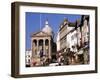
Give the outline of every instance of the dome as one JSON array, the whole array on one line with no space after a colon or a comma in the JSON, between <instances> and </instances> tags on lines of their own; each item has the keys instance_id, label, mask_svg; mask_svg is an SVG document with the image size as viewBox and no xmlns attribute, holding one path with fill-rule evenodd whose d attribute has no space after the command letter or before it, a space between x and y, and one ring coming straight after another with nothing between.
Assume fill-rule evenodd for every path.
<instances>
[{"instance_id":1,"label":"dome","mask_svg":"<svg viewBox=\"0 0 100 80\"><path fill-rule=\"evenodd\" d=\"M50 35L52 35L52 28L48 25L48 21L45 21L45 27L41 30L44 32Z\"/></svg>"}]
</instances>

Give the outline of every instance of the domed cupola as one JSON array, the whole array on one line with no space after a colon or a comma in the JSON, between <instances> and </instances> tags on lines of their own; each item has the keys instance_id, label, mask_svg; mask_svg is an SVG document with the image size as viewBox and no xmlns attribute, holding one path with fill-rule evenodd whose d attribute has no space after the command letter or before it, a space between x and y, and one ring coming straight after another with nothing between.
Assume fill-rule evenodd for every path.
<instances>
[{"instance_id":1,"label":"domed cupola","mask_svg":"<svg viewBox=\"0 0 100 80\"><path fill-rule=\"evenodd\" d=\"M45 25L43 29L41 30L44 32L50 35L52 35L53 31L52 33L52 28L49 26L48 21L47 19L45 22Z\"/></svg>"}]
</instances>

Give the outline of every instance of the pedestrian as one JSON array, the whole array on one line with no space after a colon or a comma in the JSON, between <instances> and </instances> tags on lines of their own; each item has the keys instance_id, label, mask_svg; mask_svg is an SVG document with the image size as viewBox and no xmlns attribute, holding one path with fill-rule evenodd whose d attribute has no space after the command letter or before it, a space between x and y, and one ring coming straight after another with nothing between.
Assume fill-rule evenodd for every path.
<instances>
[{"instance_id":1,"label":"pedestrian","mask_svg":"<svg viewBox=\"0 0 100 80\"><path fill-rule=\"evenodd\" d=\"M74 46L72 46L71 51L71 64L73 64L78 61L75 60L77 59L76 55L77 57L76 52L77 54L77 48Z\"/></svg>"},{"instance_id":2,"label":"pedestrian","mask_svg":"<svg viewBox=\"0 0 100 80\"><path fill-rule=\"evenodd\" d=\"M40 52L40 58L44 57L43 56L43 49L41 49Z\"/></svg>"},{"instance_id":3,"label":"pedestrian","mask_svg":"<svg viewBox=\"0 0 100 80\"><path fill-rule=\"evenodd\" d=\"M57 61L60 67L60 65L63 65L64 61L64 56L63 58L62 53L59 53L59 55Z\"/></svg>"}]
</instances>

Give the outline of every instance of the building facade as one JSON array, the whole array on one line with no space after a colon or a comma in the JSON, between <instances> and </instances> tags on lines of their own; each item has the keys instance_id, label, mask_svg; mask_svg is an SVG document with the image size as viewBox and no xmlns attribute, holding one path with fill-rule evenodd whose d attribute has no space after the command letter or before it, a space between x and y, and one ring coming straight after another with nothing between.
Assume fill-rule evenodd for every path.
<instances>
[{"instance_id":1,"label":"building facade","mask_svg":"<svg viewBox=\"0 0 100 80\"><path fill-rule=\"evenodd\" d=\"M60 46L60 50L63 51L67 48L68 48L68 44L66 43L68 43L67 39L67 35L71 33L68 33L73 29L74 29L75 24L70 22L66 19L65 19L60 26L59 33L59 40L58 38ZM58 47L58 44L57 45Z\"/></svg>"},{"instance_id":2,"label":"building facade","mask_svg":"<svg viewBox=\"0 0 100 80\"><path fill-rule=\"evenodd\" d=\"M32 51L33 50L30 49L26 50L25 58L26 66L26 67L30 67L31 65L31 63Z\"/></svg>"},{"instance_id":3,"label":"building facade","mask_svg":"<svg viewBox=\"0 0 100 80\"><path fill-rule=\"evenodd\" d=\"M52 46L53 38L52 40L53 34L53 32L51 28L48 23L48 21L45 21L45 25L43 29L40 31L32 34L31 37L31 41L32 55L32 66L36 65L34 66L38 65L36 66L41 65L41 62L43 61L41 61L44 57L47 58L51 59L52 55Z\"/></svg>"},{"instance_id":4,"label":"building facade","mask_svg":"<svg viewBox=\"0 0 100 80\"><path fill-rule=\"evenodd\" d=\"M67 49L68 48L72 48L72 46L75 46L79 48L80 47L81 47L89 42L89 16L82 16L82 19L80 20L76 20L76 22L72 22L74 23L68 21L66 18L60 26L59 33L59 39L58 40L59 44L56 45L59 45L60 43L60 50Z\"/></svg>"},{"instance_id":5,"label":"building facade","mask_svg":"<svg viewBox=\"0 0 100 80\"><path fill-rule=\"evenodd\" d=\"M57 41L56 43L57 45L57 51L60 51L60 36L58 31L57 35L57 39L56 37Z\"/></svg>"},{"instance_id":6,"label":"building facade","mask_svg":"<svg viewBox=\"0 0 100 80\"><path fill-rule=\"evenodd\" d=\"M68 54L70 55L69 64L77 64L77 60L78 62L78 64L88 64L89 62L89 54L90 56L89 51L89 16L87 15L82 15L80 20L76 20L76 22L72 22L74 23L68 21L66 18L60 26L59 32L58 36L59 34L59 36L57 40L58 44L57 42L57 46L59 45L60 47L60 49L57 47L58 49L59 51L58 52L63 54L66 55L64 54ZM72 53L73 53L76 55L75 57ZM74 57L71 58L71 56L74 56ZM71 53L69 52L70 49ZM64 58L66 59L69 57Z\"/></svg>"}]
</instances>

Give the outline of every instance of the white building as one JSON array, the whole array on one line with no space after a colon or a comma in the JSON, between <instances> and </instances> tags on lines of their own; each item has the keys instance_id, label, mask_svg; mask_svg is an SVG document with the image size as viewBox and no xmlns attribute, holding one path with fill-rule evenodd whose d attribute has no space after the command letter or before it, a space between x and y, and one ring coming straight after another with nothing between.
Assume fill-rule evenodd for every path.
<instances>
[{"instance_id":1,"label":"white building","mask_svg":"<svg viewBox=\"0 0 100 80\"><path fill-rule=\"evenodd\" d=\"M26 55L25 53L26 57L25 55L26 59L25 57L26 66L29 67L31 63L32 51L33 50L26 50Z\"/></svg>"},{"instance_id":2,"label":"white building","mask_svg":"<svg viewBox=\"0 0 100 80\"><path fill-rule=\"evenodd\" d=\"M67 42L70 41L70 38L69 39L67 38L68 33L70 35L70 31L73 30L75 28L75 23L69 22L67 19L64 19L64 21L62 22L62 24L60 25L60 29L59 29L59 36L57 36L57 40L59 40L59 41L57 41L57 45L59 47L60 46L60 49L62 51L64 50L65 51L68 48L68 44L67 43L69 43L70 44L71 42ZM70 36L68 36L69 38ZM58 38L60 38L58 39ZM67 41L67 40L69 40ZM72 34L71 34L72 35ZM60 44L60 45L59 45Z\"/></svg>"},{"instance_id":3,"label":"white building","mask_svg":"<svg viewBox=\"0 0 100 80\"><path fill-rule=\"evenodd\" d=\"M83 45L84 43L89 41L89 28L87 20L84 20L82 28L82 41Z\"/></svg>"},{"instance_id":4,"label":"white building","mask_svg":"<svg viewBox=\"0 0 100 80\"><path fill-rule=\"evenodd\" d=\"M60 26L59 33L58 31L59 34L57 36L57 49L58 51L60 46L60 50L61 50L69 48L72 48L72 46L76 46L77 48L82 47L82 45L86 44L89 40L87 39L89 39L89 35L88 22L88 16L82 16L83 21L82 19L83 22L80 21L82 20L76 20L76 22L70 22L66 19L64 19L64 20Z\"/></svg>"},{"instance_id":5,"label":"white building","mask_svg":"<svg viewBox=\"0 0 100 80\"><path fill-rule=\"evenodd\" d=\"M73 45L77 45L77 34L76 30L69 32L66 37L68 38L66 38L67 40L66 41L68 42L66 43L68 48L72 48Z\"/></svg>"},{"instance_id":6,"label":"white building","mask_svg":"<svg viewBox=\"0 0 100 80\"><path fill-rule=\"evenodd\" d=\"M56 41L57 47L57 51L61 50L60 49L60 40L59 31L57 34L57 43Z\"/></svg>"}]
</instances>

